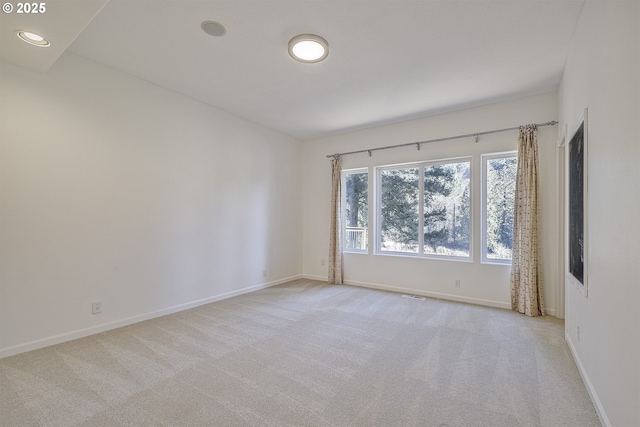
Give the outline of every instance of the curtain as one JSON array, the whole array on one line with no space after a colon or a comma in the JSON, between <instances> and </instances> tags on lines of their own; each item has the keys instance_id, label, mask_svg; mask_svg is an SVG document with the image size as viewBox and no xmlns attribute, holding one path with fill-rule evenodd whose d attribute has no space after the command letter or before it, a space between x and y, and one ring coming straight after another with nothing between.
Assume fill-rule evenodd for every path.
<instances>
[{"instance_id":1,"label":"curtain","mask_svg":"<svg viewBox=\"0 0 640 427\"><path fill-rule=\"evenodd\" d=\"M537 128L534 124L520 127L515 195L513 234L512 268L510 280L512 309L529 316L537 316L544 315L544 307L541 277L541 268L539 230L539 166L537 140Z\"/></svg>"},{"instance_id":2,"label":"curtain","mask_svg":"<svg viewBox=\"0 0 640 427\"><path fill-rule=\"evenodd\" d=\"M330 241L328 271L328 282L331 284L343 284L343 273L342 226L342 222L341 218L342 212L341 199L342 201L341 186L342 159L338 155L331 159L332 176L331 197Z\"/></svg>"}]
</instances>

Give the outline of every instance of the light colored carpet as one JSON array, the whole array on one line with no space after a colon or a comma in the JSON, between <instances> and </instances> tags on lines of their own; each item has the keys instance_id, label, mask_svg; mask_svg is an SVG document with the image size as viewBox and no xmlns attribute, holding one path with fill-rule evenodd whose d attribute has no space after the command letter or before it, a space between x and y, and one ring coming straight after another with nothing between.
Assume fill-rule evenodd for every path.
<instances>
[{"instance_id":1,"label":"light colored carpet","mask_svg":"<svg viewBox=\"0 0 640 427\"><path fill-rule=\"evenodd\" d=\"M563 322L553 318L529 318L511 311L431 299L411 300L394 293L347 286L334 286L315 281L299 280L116 330L0 360L1 426L462 426L601 426L563 337Z\"/></svg>"}]
</instances>

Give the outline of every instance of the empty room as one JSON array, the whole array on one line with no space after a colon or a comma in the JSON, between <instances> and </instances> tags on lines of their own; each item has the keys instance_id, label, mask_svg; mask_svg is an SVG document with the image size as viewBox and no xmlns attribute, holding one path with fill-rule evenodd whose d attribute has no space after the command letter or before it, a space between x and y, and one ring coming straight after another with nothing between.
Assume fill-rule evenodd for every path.
<instances>
[{"instance_id":1,"label":"empty room","mask_svg":"<svg viewBox=\"0 0 640 427\"><path fill-rule=\"evenodd\" d=\"M0 426L640 426L640 108L640 3L636 0L181 0L51 0L26 3L8 0L0 16Z\"/></svg>"}]
</instances>

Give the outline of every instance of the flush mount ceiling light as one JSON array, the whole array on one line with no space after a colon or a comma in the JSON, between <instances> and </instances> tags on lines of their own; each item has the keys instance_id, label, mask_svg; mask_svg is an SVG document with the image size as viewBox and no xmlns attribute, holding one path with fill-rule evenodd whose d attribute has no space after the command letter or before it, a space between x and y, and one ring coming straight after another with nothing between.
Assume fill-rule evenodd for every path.
<instances>
[{"instance_id":1,"label":"flush mount ceiling light","mask_svg":"<svg viewBox=\"0 0 640 427\"><path fill-rule=\"evenodd\" d=\"M41 47L50 47L50 42L46 39L38 34L31 32L21 30L16 32L16 33L20 39L29 44Z\"/></svg>"},{"instance_id":2,"label":"flush mount ceiling light","mask_svg":"<svg viewBox=\"0 0 640 427\"><path fill-rule=\"evenodd\" d=\"M318 62L323 60L328 56L329 48L327 41L323 38L317 35L309 34L302 34L294 37L289 41L288 50L291 57L298 61L308 63Z\"/></svg>"},{"instance_id":3,"label":"flush mount ceiling light","mask_svg":"<svg viewBox=\"0 0 640 427\"><path fill-rule=\"evenodd\" d=\"M203 31L212 36L219 37L223 37L226 33L226 28L221 24L217 22L213 21L205 21L200 25Z\"/></svg>"}]
</instances>

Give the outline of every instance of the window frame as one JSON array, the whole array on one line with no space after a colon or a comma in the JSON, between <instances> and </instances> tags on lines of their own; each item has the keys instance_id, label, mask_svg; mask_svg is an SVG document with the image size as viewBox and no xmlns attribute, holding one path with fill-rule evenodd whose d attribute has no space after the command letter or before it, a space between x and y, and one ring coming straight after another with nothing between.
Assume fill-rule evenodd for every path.
<instances>
[{"instance_id":1,"label":"window frame","mask_svg":"<svg viewBox=\"0 0 640 427\"><path fill-rule=\"evenodd\" d=\"M482 154L481 155L481 195L480 199L481 209L481 219L480 226L481 230L480 243L480 260L482 264L512 265L512 260L492 258L488 258L487 235L487 221L488 217L487 212L487 186L488 176L487 169L488 161L495 159L512 158L518 159L518 151L512 151Z\"/></svg>"},{"instance_id":2,"label":"window frame","mask_svg":"<svg viewBox=\"0 0 640 427\"><path fill-rule=\"evenodd\" d=\"M342 248L344 253L351 253L368 254L371 246L371 187L370 172L368 167L363 167L361 168L345 169L341 171L341 224ZM352 249L346 247L346 227L347 222L346 211L347 207L346 202L346 181L347 175L354 174L361 174L366 172L367 176L367 208L366 249Z\"/></svg>"},{"instance_id":3,"label":"window frame","mask_svg":"<svg viewBox=\"0 0 640 427\"><path fill-rule=\"evenodd\" d=\"M373 238L371 245L374 255L395 256L464 262L473 262L474 256L474 244L473 233L474 225L473 192L474 163L472 155L448 158L379 166L374 167L374 182L373 201L374 205ZM463 256L432 254L424 253L424 167L467 162L469 166L469 203L470 207L469 234L469 256ZM418 252L408 252L385 250L381 249L382 225L381 199L382 195L381 175L383 171L390 170L405 169L418 168L419 175L418 180Z\"/></svg>"}]
</instances>

